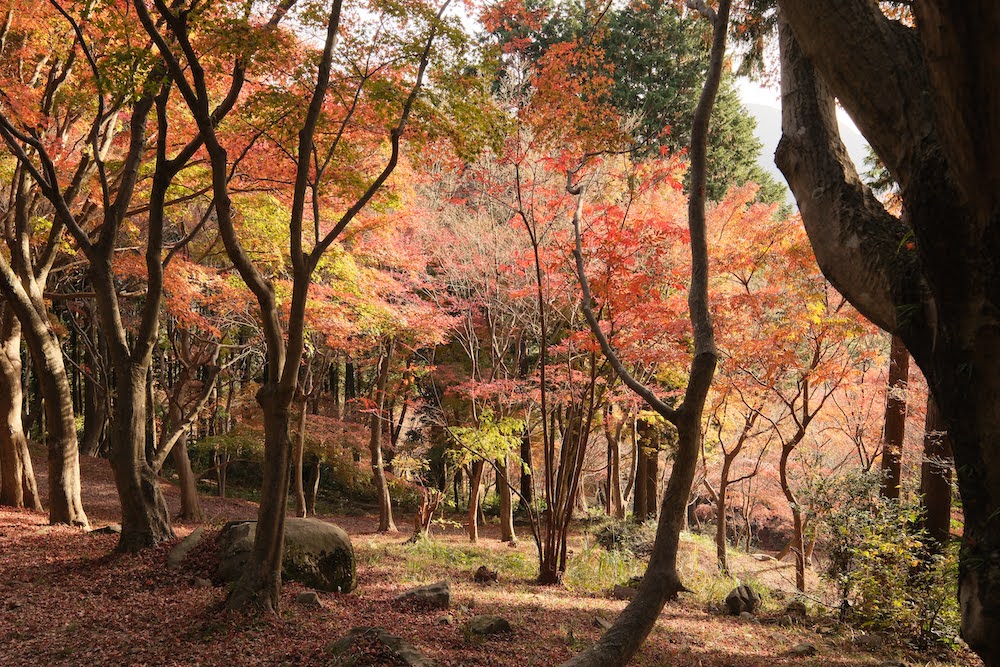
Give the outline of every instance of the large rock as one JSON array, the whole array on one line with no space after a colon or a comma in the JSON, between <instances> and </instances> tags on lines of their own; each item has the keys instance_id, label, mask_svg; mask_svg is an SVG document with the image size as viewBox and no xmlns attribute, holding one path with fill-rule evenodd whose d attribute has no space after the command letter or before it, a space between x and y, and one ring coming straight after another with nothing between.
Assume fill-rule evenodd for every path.
<instances>
[{"instance_id":1,"label":"large rock","mask_svg":"<svg viewBox=\"0 0 1000 667\"><path fill-rule=\"evenodd\" d=\"M761 601L760 595L749 586L745 585L740 585L731 591L727 596L725 601L730 614L737 616L745 612L752 614L756 612L760 605Z\"/></svg>"},{"instance_id":2,"label":"large rock","mask_svg":"<svg viewBox=\"0 0 1000 667\"><path fill-rule=\"evenodd\" d=\"M349 592L356 587L356 566L352 544L346 532L337 526L317 519L307 518L288 518L285 523L285 541L282 564L282 577L299 582L311 588L328 592ZM230 582L238 579L249 559L255 537L256 521L226 523L219 535L220 561L215 576L222 581Z\"/></svg>"},{"instance_id":3,"label":"large rock","mask_svg":"<svg viewBox=\"0 0 1000 667\"><path fill-rule=\"evenodd\" d=\"M395 601L400 602L408 602L420 606L430 608L447 609L450 604L450 584L446 579L442 581L408 590L396 596Z\"/></svg>"},{"instance_id":4,"label":"large rock","mask_svg":"<svg viewBox=\"0 0 1000 667\"><path fill-rule=\"evenodd\" d=\"M469 620L466 627L469 632L476 635L489 635L511 633L512 629L509 622L505 619L499 616L491 615L476 616Z\"/></svg>"},{"instance_id":5,"label":"large rock","mask_svg":"<svg viewBox=\"0 0 1000 667\"><path fill-rule=\"evenodd\" d=\"M354 627L348 635L330 645L326 649L332 660L330 664L339 666L379 664L404 665L408 667L433 667L434 663L425 657L414 647L403 639L390 634L382 628L362 627Z\"/></svg>"}]
</instances>

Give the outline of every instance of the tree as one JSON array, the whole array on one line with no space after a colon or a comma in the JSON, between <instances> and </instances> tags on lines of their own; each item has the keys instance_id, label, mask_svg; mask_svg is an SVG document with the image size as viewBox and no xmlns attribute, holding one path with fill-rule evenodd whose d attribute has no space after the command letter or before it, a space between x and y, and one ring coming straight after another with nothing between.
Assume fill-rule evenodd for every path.
<instances>
[{"instance_id":1,"label":"tree","mask_svg":"<svg viewBox=\"0 0 1000 667\"><path fill-rule=\"evenodd\" d=\"M688 303L693 335L693 353L683 400L676 409L667 406L622 366L594 314L583 264L579 227L583 198L577 193L579 201L574 219L577 271L583 292L583 308L592 332L599 342L602 351L623 381L663 417L675 424L678 432L677 453L662 503L653 549L648 566L635 596L613 625L594 646L567 662L565 666L619 666L628 662L651 630L666 601L685 589L676 570L680 532L685 523L689 495L693 484L701 435L702 415L717 361L714 333L708 298L708 254L705 216L707 171L706 160L708 130L714 102L720 85L731 6L729 0L721 0L717 11L699 3L699 9L713 25L709 70L692 120L690 189L688 223L691 241L691 280L688 295Z\"/></svg>"},{"instance_id":2,"label":"tree","mask_svg":"<svg viewBox=\"0 0 1000 667\"><path fill-rule=\"evenodd\" d=\"M264 475L255 541L247 567L230 594L228 607L274 611L278 605L291 446L289 427L304 346L306 305L313 274L328 249L382 189L399 162L403 134L421 88L447 1L441 8L413 7L412 21L394 30L383 29L382 23L393 19L390 11L342 24L342 0L333 0L325 11L303 13L298 17L324 34L321 49L308 49L308 66L275 73L260 92L260 101L277 105L261 108L265 125L255 136L265 135L273 118L286 118L267 139L272 158L288 170L281 176L287 186L287 238L293 287L286 317L282 317L273 283L245 249L237 230L238 207L234 203L229 183L234 163L213 107L207 65L217 57L209 48L199 54L197 25L190 23L188 14L157 2L152 12L143 0L135 0L137 14L196 123L209 158L218 226L229 258L257 300L266 343L267 373L257 397L264 417ZM239 93L250 67L256 65L254 49L261 43L240 44L226 59L231 63L230 90ZM388 155L382 160L353 152L356 147L378 145L389 139ZM270 26L276 26L294 4L292 0L276 6ZM338 209L333 224L324 228L323 214L328 207ZM256 32L250 14L242 17L247 34ZM361 167L351 179L336 172ZM365 95L373 87L385 92L379 95ZM338 66L345 76L333 78ZM270 180L270 172L257 177Z\"/></svg>"},{"instance_id":3,"label":"tree","mask_svg":"<svg viewBox=\"0 0 1000 667\"><path fill-rule=\"evenodd\" d=\"M983 0L959 7L931 0L913 2L914 27L886 18L873 1L850 0L846 2L779 0L783 103L783 137L775 156L795 195L820 265L831 281L867 318L901 338L927 379L951 438L966 519L958 578L963 637L990 667L1000 664L1000 561L995 558L1000 542L1000 459L995 452L1000 433L1000 359L996 304L1000 303L997 257L1000 252L1000 124L1000 100L994 84L999 65L992 38L1000 27L1000 8ZM892 216L862 184L839 139L834 110L834 98L846 109L899 186L904 218Z\"/></svg>"}]
</instances>

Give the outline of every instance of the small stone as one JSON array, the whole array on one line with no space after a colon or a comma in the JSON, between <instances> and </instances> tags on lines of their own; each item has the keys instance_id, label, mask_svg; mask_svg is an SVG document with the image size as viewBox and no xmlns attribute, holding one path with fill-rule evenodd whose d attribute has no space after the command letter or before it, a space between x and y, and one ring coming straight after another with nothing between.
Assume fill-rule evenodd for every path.
<instances>
[{"instance_id":1,"label":"small stone","mask_svg":"<svg viewBox=\"0 0 1000 667\"><path fill-rule=\"evenodd\" d=\"M452 614L448 614L437 617L437 625L442 625L449 626L454 625L455 619Z\"/></svg>"},{"instance_id":2,"label":"small stone","mask_svg":"<svg viewBox=\"0 0 1000 667\"><path fill-rule=\"evenodd\" d=\"M613 623L609 620L603 617L598 616L594 618L594 625L599 628L603 630L608 630L612 627Z\"/></svg>"},{"instance_id":3,"label":"small stone","mask_svg":"<svg viewBox=\"0 0 1000 667\"><path fill-rule=\"evenodd\" d=\"M212 582L206 578L200 577L196 577L193 581L193 586L197 588L208 588L212 587Z\"/></svg>"},{"instance_id":4,"label":"small stone","mask_svg":"<svg viewBox=\"0 0 1000 667\"><path fill-rule=\"evenodd\" d=\"M354 627L348 635L329 645L326 650L333 658L333 665L357 664L366 657L365 653L373 650L377 653L382 654L391 662L381 662L377 664L405 665L409 667L434 667L434 662L421 654L415 647L399 637L390 634L382 628ZM373 664L370 662L363 662L360 664Z\"/></svg>"},{"instance_id":5,"label":"small stone","mask_svg":"<svg viewBox=\"0 0 1000 667\"><path fill-rule=\"evenodd\" d=\"M739 614L739 619L746 621L754 621L755 619L754 615L749 612L745 611Z\"/></svg>"},{"instance_id":6,"label":"small stone","mask_svg":"<svg viewBox=\"0 0 1000 667\"><path fill-rule=\"evenodd\" d=\"M469 606L465 605L459 605L458 610L459 613L463 614L467 614L471 611Z\"/></svg>"},{"instance_id":7,"label":"small stone","mask_svg":"<svg viewBox=\"0 0 1000 667\"><path fill-rule=\"evenodd\" d=\"M410 589L396 596L395 601L400 602L408 602L420 606L428 608L447 609L450 605L450 584L446 579L435 583Z\"/></svg>"},{"instance_id":8,"label":"small stone","mask_svg":"<svg viewBox=\"0 0 1000 667\"><path fill-rule=\"evenodd\" d=\"M295 599L296 603L306 606L319 608L323 606L321 601L316 591L306 591L298 594Z\"/></svg>"},{"instance_id":9,"label":"small stone","mask_svg":"<svg viewBox=\"0 0 1000 667\"><path fill-rule=\"evenodd\" d=\"M619 585L615 585L612 591L612 598L620 600L631 600L635 595L637 591L634 587Z\"/></svg>"},{"instance_id":10,"label":"small stone","mask_svg":"<svg viewBox=\"0 0 1000 667\"><path fill-rule=\"evenodd\" d=\"M793 618L805 618L807 615L807 609L805 603L801 600L793 600L785 607L785 614Z\"/></svg>"},{"instance_id":11,"label":"small stone","mask_svg":"<svg viewBox=\"0 0 1000 667\"><path fill-rule=\"evenodd\" d=\"M492 585L498 583L498 571L490 569L484 565L478 568L474 574L473 578L475 582L484 585Z\"/></svg>"},{"instance_id":12,"label":"small stone","mask_svg":"<svg viewBox=\"0 0 1000 667\"><path fill-rule=\"evenodd\" d=\"M503 634L512 632L512 628L507 620L499 616L489 615L474 616L467 624L468 631L477 635L486 635Z\"/></svg>"},{"instance_id":13,"label":"small stone","mask_svg":"<svg viewBox=\"0 0 1000 667\"><path fill-rule=\"evenodd\" d=\"M100 528L89 531L89 534L96 535L101 535L120 534L122 530L121 524L113 523Z\"/></svg>"},{"instance_id":14,"label":"small stone","mask_svg":"<svg viewBox=\"0 0 1000 667\"><path fill-rule=\"evenodd\" d=\"M881 649L884 643L883 638L877 635L867 634L865 635L860 635L855 638L855 644L859 647L866 650L873 651Z\"/></svg>"},{"instance_id":15,"label":"small stone","mask_svg":"<svg viewBox=\"0 0 1000 667\"><path fill-rule=\"evenodd\" d=\"M786 627L791 626L795 624L795 619L786 614L781 616L778 620L778 624Z\"/></svg>"},{"instance_id":16,"label":"small stone","mask_svg":"<svg viewBox=\"0 0 1000 667\"><path fill-rule=\"evenodd\" d=\"M789 652L792 655L803 657L816 655L817 650L814 644L807 643L799 643L792 647Z\"/></svg>"}]
</instances>

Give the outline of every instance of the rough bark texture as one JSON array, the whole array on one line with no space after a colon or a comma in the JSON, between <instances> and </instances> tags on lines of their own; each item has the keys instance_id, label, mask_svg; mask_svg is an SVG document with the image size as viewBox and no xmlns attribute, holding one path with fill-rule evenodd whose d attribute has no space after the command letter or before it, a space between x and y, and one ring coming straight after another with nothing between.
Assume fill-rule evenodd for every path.
<instances>
[{"instance_id":1,"label":"rough bark texture","mask_svg":"<svg viewBox=\"0 0 1000 667\"><path fill-rule=\"evenodd\" d=\"M944 550L950 539L951 531L952 470L954 464L949 440L941 422L940 414L932 395L929 394L927 402L923 454L921 469L920 494L924 511L922 519L922 525L932 542L932 548L939 552Z\"/></svg>"},{"instance_id":2,"label":"rough bark texture","mask_svg":"<svg viewBox=\"0 0 1000 667\"><path fill-rule=\"evenodd\" d=\"M906 395L908 379L909 355L902 340L897 336L893 336L891 343L882 449L882 457L881 466L883 477L881 485L881 495L885 498L898 500L900 492L902 455L905 432L906 410Z\"/></svg>"},{"instance_id":3,"label":"rough bark texture","mask_svg":"<svg viewBox=\"0 0 1000 667\"><path fill-rule=\"evenodd\" d=\"M514 532L513 515L513 501L509 478L509 467L507 457L495 461L495 469L497 476L497 491L500 503L500 525L501 533L500 542L516 543L516 536Z\"/></svg>"},{"instance_id":4,"label":"rough bark texture","mask_svg":"<svg viewBox=\"0 0 1000 667\"><path fill-rule=\"evenodd\" d=\"M379 502L379 532L397 532L393 517L390 492L385 471L385 465L382 448L382 437L386 420L385 415L385 402L386 386L394 343L390 342L386 347L379 366L377 382L375 392L375 408L371 416L370 452L373 477Z\"/></svg>"},{"instance_id":5,"label":"rough bark texture","mask_svg":"<svg viewBox=\"0 0 1000 667\"><path fill-rule=\"evenodd\" d=\"M146 458L146 375L146 369L135 369L132 374L119 380L111 423L111 446L110 461L121 505L122 519L122 530L117 549L124 552L136 552L174 538L174 534L170 524L169 511L156 475Z\"/></svg>"},{"instance_id":6,"label":"rough bark texture","mask_svg":"<svg viewBox=\"0 0 1000 667\"><path fill-rule=\"evenodd\" d=\"M939 0L915 1L916 30L885 19L874 3L863 0L779 0L781 15L783 137L776 158L794 193L820 266L842 294L875 323L901 337L928 380L951 439L965 516L959 578L963 637L989 666L1000 665L1000 455L1000 354L1000 203L1000 92L995 84L1000 65L994 37L1000 33L1000 5L982 0L957 5ZM900 186L905 222L888 215L859 181L837 135L833 97L843 105Z\"/></svg>"},{"instance_id":7,"label":"rough bark texture","mask_svg":"<svg viewBox=\"0 0 1000 667\"><path fill-rule=\"evenodd\" d=\"M22 422L22 407L23 395L21 383L20 325L9 309L0 307L0 504L17 508L26 507L38 511L42 510Z\"/></svg>"}]
</instances>

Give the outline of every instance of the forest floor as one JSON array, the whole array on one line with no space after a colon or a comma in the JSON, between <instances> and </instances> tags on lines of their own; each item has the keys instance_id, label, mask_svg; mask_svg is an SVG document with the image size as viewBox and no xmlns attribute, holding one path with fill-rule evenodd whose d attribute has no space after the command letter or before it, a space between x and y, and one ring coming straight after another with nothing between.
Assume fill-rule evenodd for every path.
<instances>
[{"instance_id":1,"label":"forest floor","mask_svg":"<svg viewBox=\"0 0 1000 667\"><path fill-rule=\"evenodd\" d=\"M520 543L514 548L498 543L496 526L486 526L477 545L470 544L457 523L435 529L432 540L406 545L407 532L389 536L376 534L377 519L370 516L321 516L348 530L356 551L359 586L351 595L321 594L321 609L296 604L295 596L306 589L292 581L284 584L278 616L252 619L222 611L225 587L197 587L195 579L210 577L211 534L179 570L167 568L166 557L172 543L134 556L114 553L117 535L88 533L80 529L48 525L44 514L0 507L0 665L220 665L333 665L325 648L356 626L380 626L408 641L441 667L557 665L599 638L595 617L613 619L627 603L608 597L609 587L641 572L641 563L609 553L594 544L584 528L574 535L565 586L538 586L532 580L537 568L534 546L526 528L519 528ZM879 634L873 639L837 623L819 602L809 602L809 617L794 626L778 623L793 588L792 566L764 555L733 554L733 574L767 589L763 611L750 621L725 615L721 602L735 582L715 575L714 546L704 537L685 535L682 546L683 578L695 592L668 604L633 665L678 667L935 665L940 667L981 664L966 651L918 651L899 638ZM85 459L82 463L84 504L94 528L118 521L117 499L106 460ZM453 624L440 624L441 612L402 607L392 599L404 589L442 579L451 580ZM209 534L227 520L255 517L253 502L203 497ZM500 614L510 621L514 632L482 640L468 638L463 624L476 613ZM499 584L489 587L473 583L472 574L480 564L499 571ZM790 649L801 642L816 646L815 656L792 656ZM164 483L168 504L178 508L177 489ZM179 540L196 527L181 524L174 526ZM44 465L37 465L40 488L45 486Z\"/></svg>"}]
</instances>

